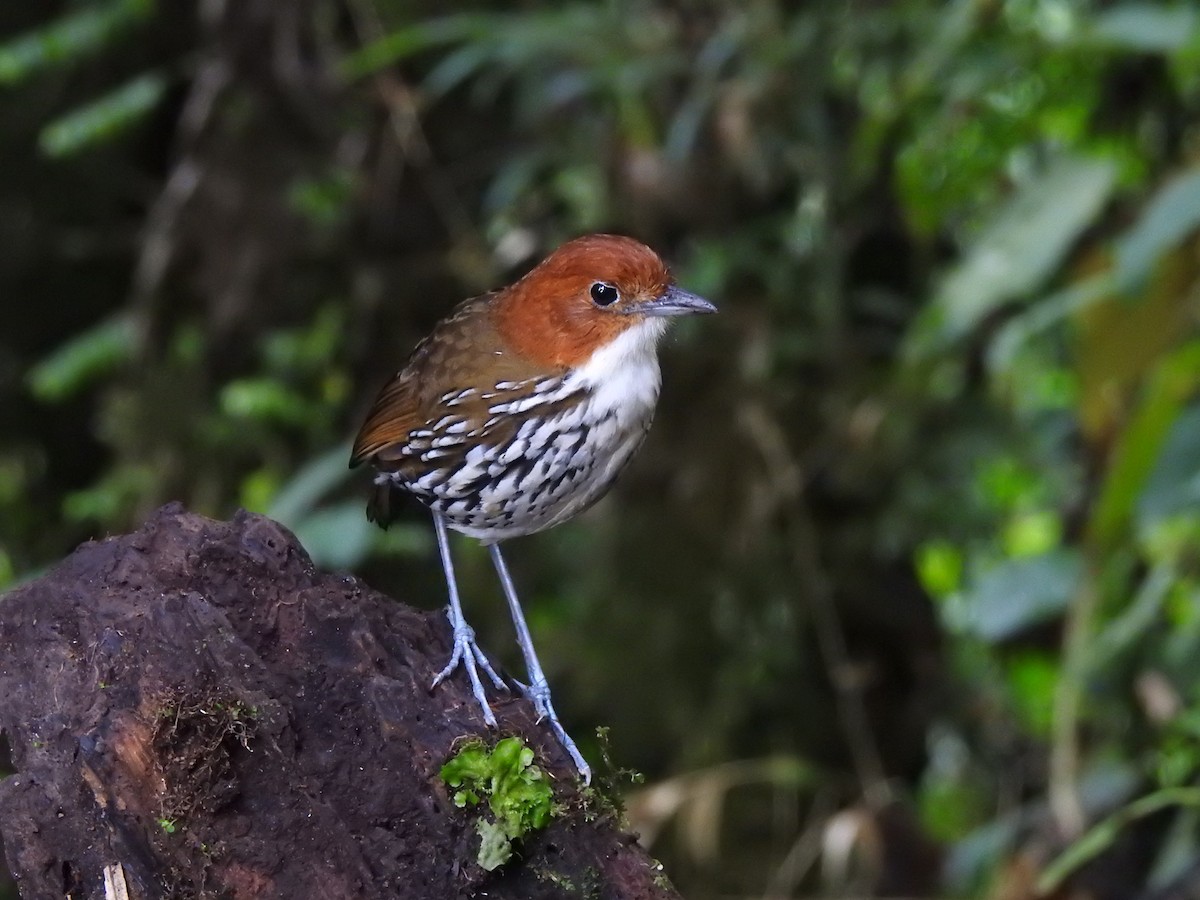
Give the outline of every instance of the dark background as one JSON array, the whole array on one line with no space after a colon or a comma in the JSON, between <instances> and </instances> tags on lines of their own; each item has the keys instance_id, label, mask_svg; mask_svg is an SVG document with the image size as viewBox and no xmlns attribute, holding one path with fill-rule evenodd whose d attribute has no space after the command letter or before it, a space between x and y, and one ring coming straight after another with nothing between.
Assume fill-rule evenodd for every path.
<instances>
[{"instance_id":1,"label":"dark background","mask_svg":"<svg viewBox=\"0 0 1200 900\"><path fill-rule=\"evenodd\" d=\"M1200 127L1200 14L1189 4L1019 0L788 3L783 0L502 4L340 0L4 3L0 16L0 589L37 574L85 539L128 531L168 499L218 518L244 506L292 527L322 567L352 570L406 602L435 609L445 596L427 516L416 506L386 535L363 519L367 477L346 471L347 443L372 397L419 337L459 299L507 283L566 238L600 229L635 235L666 255L683 285L716 301L720 316L681 323L663 345L664 387L656 428L609 498L585 516L508 549L561 714L596 763L601 725L626 788L629 818L688 898L825 897L1176 897L1200 876L1200 404ZM455 541L468 614L488 649L515 672L520 661L485 552Z\"/></svg>"}]
</instances>

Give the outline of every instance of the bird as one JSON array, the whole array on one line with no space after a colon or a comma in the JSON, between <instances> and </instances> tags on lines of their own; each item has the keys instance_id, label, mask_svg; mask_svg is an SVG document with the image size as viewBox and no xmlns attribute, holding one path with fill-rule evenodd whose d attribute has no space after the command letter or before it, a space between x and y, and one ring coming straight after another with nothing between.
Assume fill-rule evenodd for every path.
<instances>
[{"instance_id":1,"label":"bird","mask_svg":"<svg viewBox=\"0 0 1200 900\"><path fill-rule=\"evenodd\" d=\"M496 727L480 672L500 691L509 690L479 646L463 612L450 551L449 529L485 544L504 592L528 674L528 683L516 682L533 704L539 721L547 721L586 785L591 769L558 718L500 542L555 527L590 507L605 494L641 444L651 424L662 383L656 348L672 318L717 312L713 303L678 286L662 257L640 241L616 234L591 234L567 241L509 287L463 301L416 346L404 367L382 387L353 443L350 467L369 462L376 472L367 517L384 528L396 518L402 495L411 495L430 510L447 587L453 647L450 659L433 681L434 688L462 666L487 726Z\"/></svg>"}]
</instances>

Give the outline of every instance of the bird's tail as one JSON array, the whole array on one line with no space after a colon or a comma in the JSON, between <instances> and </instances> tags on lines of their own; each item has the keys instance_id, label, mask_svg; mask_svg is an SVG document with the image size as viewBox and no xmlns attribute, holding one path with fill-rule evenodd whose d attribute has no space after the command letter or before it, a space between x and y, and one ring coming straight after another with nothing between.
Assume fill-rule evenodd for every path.
<instances>
[{"instance_id":1,"label":"bird's tail","mask_svg":"<svg viewBox=\"0 0 1200 900\"><path fill-rule=\"evenodd\" d=\"M402 495L405 493L391 479L378 479L374 485L368 501L366 513L368 520L375 523L385 530L398 518Z\"/></svg>"}]
</instances>

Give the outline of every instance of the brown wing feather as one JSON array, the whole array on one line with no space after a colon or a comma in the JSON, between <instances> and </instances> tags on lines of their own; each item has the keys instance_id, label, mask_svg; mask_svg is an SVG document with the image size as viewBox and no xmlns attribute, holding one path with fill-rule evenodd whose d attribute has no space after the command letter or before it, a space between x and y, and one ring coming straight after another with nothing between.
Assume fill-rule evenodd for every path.
<instances>
[{"instance_id":1,"label":"brown wing feather","mask_svg":"<svg viewBox=\"0 0 1200 900\"><path fill-rule=\"evenodd\" d=\"M380 392L355 440L351 458L352 466L373 458L382 463L384 457L398 456L414 430L425 428L446 414L441 398L449 394L471 388L487 391L500 381L518 381L543 372L524 357L504 348L491 316L495 293L464 301L415 348L407 364ZM469 403L452 410L457 413L486 415L486 403Z\"/></svg>"},{"instance_id":2,"label":"brown wing feather","mask_svg":"<svg viewBox=\"0 0 1200 900\"><path fill-rule=\"evenodd\" d=\"M406 368L385 385L376 399L354 442L350 465L356 466L390 445L405 443L410 432L421 424L421 417L417 408L414 387L414 380Z\"/></svg>"},{"instance_id":3,"label":"brown wing feather","mask_svg":"<svg viewBox=\"0 0 1200 900\"><path fill-rule=\"evenodd\" d=\"M410 433L426 421L430 407L443 392L452 388L443 386L457 374L446 369L447 351L462 343L463 331L474 331L470 324L474 319L487 318L481 308L489 299L485 296L464 301L424 339L417 344L403 369L384 386L371 408L355 440L350 463L352 467L390 447L405 444Z\"/></svg>"}]
</instances>

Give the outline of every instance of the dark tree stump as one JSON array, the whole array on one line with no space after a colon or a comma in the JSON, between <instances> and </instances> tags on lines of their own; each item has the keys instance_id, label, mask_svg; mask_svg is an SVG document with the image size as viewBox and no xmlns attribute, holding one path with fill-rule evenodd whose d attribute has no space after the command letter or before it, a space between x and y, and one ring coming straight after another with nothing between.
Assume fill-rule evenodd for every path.
<instances>
[{"instance_id":1,"label":"dark tree stump","mask_svg":"<svg viewBox=\"0 0 1200 900\"><path fill-rule=\"evenodd\" d=\"M52 572L0 599L0 723L11 745L15 773L0 786L0 823L9 861L24 898L101 898L107 867L112 896L123 877L129 897L334 898L607 898L630 900L678 898L653 863L616 822L580 795L571 765L524 699L496 700L499 732L523 737L552 779L560 812L545 829L526 836L512 861L490 873L476 865L478 809L456 809L438 771L464 735L488 735L462 677L430 691L429 684L448 656L449 628L441 612L416 612L369 589L353 578L317 572L291 533L267 518L241 513L230 523L207 520L172 504L135 534L84 545Z\"/></svg>"}]
</instances>

